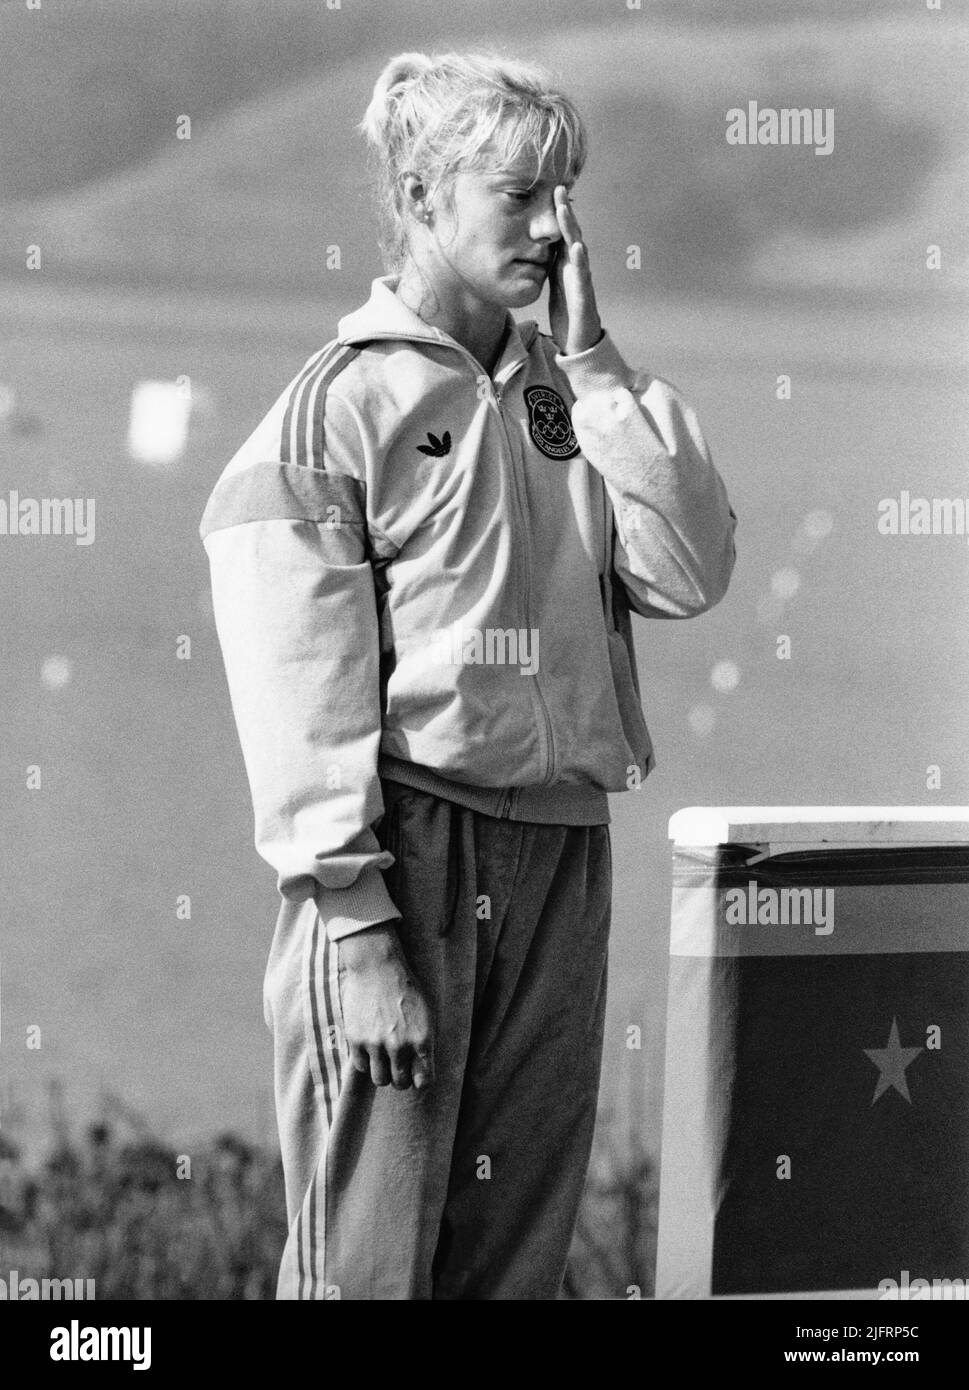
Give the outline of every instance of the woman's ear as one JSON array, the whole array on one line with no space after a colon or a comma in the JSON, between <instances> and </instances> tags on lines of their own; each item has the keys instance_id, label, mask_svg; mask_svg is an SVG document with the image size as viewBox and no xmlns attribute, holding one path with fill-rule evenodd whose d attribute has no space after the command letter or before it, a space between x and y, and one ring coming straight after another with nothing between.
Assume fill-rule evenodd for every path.
<instances>
[{"instance_id":1,"label":"woman's ear","mask_svg":"<svg viewBox=\"0 0 969 1390\"><path fill-rule=\"evenodd\" d=\"M402 205L405 212L419 221L426 222L430 213L430 209L427 205L427 196L428 192L426 184L420 176L410 172L405 172L401 178Z\"/></svg>"}]
</instances>

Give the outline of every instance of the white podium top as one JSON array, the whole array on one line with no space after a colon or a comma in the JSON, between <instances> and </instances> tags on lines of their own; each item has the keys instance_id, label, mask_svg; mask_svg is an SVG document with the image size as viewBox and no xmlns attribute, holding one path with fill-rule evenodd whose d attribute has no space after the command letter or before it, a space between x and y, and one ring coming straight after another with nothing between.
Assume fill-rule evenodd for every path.
<instances>
[{"instance_id":1,"label":"white podium top","mask_svg":"<svg viewBox=\"0 0 969 1390\"><path fill-rule=\"evenodd\" d=\"M668 836L676 845L697 847L736 843L791 843L872 845L969 843L969 806L772 806L686 807L674 813L669 822Z\"/></svg>"}]
</instances>

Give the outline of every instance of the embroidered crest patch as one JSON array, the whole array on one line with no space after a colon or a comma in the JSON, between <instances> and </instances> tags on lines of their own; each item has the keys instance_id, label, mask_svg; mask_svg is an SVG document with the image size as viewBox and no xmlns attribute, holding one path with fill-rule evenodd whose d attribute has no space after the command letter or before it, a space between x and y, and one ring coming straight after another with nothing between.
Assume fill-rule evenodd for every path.
<instances>
[{"instance_id":1,"label":"embroidered crest patch","mask_svg":"<svg viewBox=\"0 0 969 1390\"><path fill-rule=\"evenodd\" d=\"M528 409L531 438L540 451L549 458L563 460L571 459L581 452L565 402L557 392L545 386L533 386L526 389L524 395Z\"/></svg>"}]
</instances>

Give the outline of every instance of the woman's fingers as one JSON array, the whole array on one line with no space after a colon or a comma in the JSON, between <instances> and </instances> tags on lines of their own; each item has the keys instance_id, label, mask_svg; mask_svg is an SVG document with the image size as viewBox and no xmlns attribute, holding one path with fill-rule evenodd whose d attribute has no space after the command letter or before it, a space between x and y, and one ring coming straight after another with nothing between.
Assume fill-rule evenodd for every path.
<instances>
[{"instance_id":1,"label":"woman's fingers","mask_svg":"<svg viewBox=\"0 0 969 1390\"><path fill-rule=\"evenodd\" d=\"M566 248L570 251L573 244L581 240L581 230L571 204L570 198L565 185L560 184L555 187L555 205L558 223L565 242Z\"/></svg>"},{"instance_id":2,"label":"woman's fingers","mask_svg":"<svg viewBox=\"0 0 969 1390\"><path fill-rule=\"evenodd\" d=\"M418 1046L415 1050L412 1072L414 1088L419 1090L433 1084L435 1072L433 1050L433 1045L429 1042L422 1048Z\"/></svg>"},{"instance_id":3,"label":"woman's fingers","mask_svg":"<svg viewBox=\"0 0 969 1390\"><path fill-rule=\"evenodd\" d=\"M586 275L589 271L589 260L587 248L582 238L582 233L565 185L560 184L555 187L555 206L557 218L562 237L562 269L569 267Z\"/></svg>"},{"instance_id":4,"label":"woman's fingers","mask_svg":"<svg viewBox=\"0 0 969 1390\"><path fill-rule=\"evenodd\" d=\"M582 236L582 232L566 189L564 185L557 185L555 192L555 200L557 219L562 235L565 252L564 263L578 270L588 272L589 264L588 251Z\"/></svg>"},{"instance_id":5,"label":"woman's fingers","mask_svg":"<svg viewBox=\"0 0 969 1390\"><path fill-rule=\"evenodd\" d=\"M558 242L552 248L553 261L548 279L549 285L549 318L552 335L561 350L563 349L568 329L568 316L563 278L563 266L565 262L565 252L564 243Z\"/></svg>"},{"instance_id":6,"label":"woman's fingers","mask_svg":"<svg viewBox=\"0 0 969 1390\"><path fill-rule=\"evenodd\" d=\"M601 323L596 306L588 253L579 224L571 205L566 187L562 184L555 186L554 201L557 221L561 234L550 284L549 314L552 333L562 352L569 353L581 352L598 341L601 334Z\"/></svg>"},{"instance_id":7,"label":"woman's fingers","mask_svg":"<svg viewBox=\"0 0 969 1390\"><path fill-rule=\"evenodd\" d=\"M559 278L555 287L558 291L555 304L556 314L549 316L558 319L559 333L552 332L564 346L559 349L569 354L583 351L599 340L602 331L592 282L588 249L582 237L582 231L571 205L566 187L560 184L554 190L556 215L561 234L561 259L558 265Z\"/></svg>"},{"instance_id":8,"label":"woman's fingers","mask_svg":"<svg viewBox=\"0 0 969 1390\"><path fill-rule=\"evenodd\" d=\"M391 1072L386 1052L382 1046L378 1045L369 1047L370 1067L370 1072L373 1085L379 1087L387 1085L391 1082Z\"/></svg>"},{"instance_id":9,"label":"woman's fingers","mask_svg":"<svg viewBox=\"0 0 969 1390\"><path fill-rule=\"evenodd\" d=\"M400 1090L409 1089L412 1079L411 1068L411 1054L409 1049L400 1048L391 1050L389 1055L391 1072L392 1084L395 1089Z\"/></svg>"}]
</instances>

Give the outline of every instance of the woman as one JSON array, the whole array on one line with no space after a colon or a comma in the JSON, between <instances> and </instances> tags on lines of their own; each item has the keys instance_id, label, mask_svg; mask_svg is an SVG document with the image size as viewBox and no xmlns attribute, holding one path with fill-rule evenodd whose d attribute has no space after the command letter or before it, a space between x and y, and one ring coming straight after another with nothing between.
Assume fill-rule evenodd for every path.
<instances>
[{"instance_id":1,"label":"woman","mask_svg":"<svg viewBox=\"0 0 969 1390\"><path fill-rule=\"evenodd\" d=\"M266 1019L274 1034L277 1102L290 1226L277 1292L281 1298L554 1299L559 1291L590 1151L600 1067L611 894L608 793L640 784L655 762L639 702L629 616L693 617L723 596L734 564L734 516L691 409L667 382L629 368L599 320L589 259L568 194L585 162L586 134L573 104L535 67L490 56L402 54L381 73L362 126L378 156L387 267L366 304L340 321L336 338L311 358L222 474L203 517L218 631L252 793L258 850L276 870L282 901L265 981ZM509 312L536 302L548 281L550 337Z\"/></svg>"}]
</instances>

